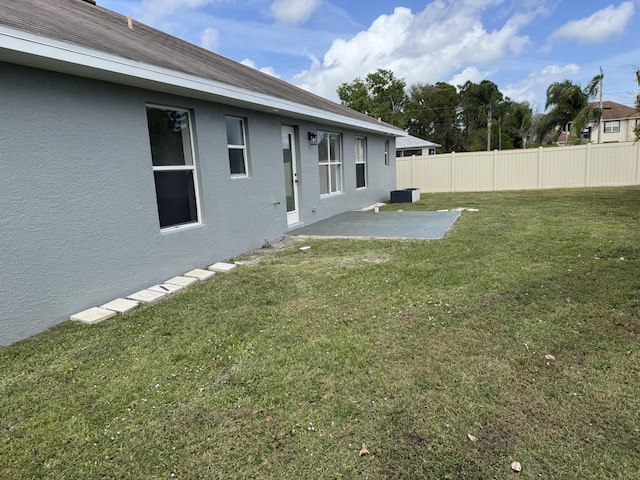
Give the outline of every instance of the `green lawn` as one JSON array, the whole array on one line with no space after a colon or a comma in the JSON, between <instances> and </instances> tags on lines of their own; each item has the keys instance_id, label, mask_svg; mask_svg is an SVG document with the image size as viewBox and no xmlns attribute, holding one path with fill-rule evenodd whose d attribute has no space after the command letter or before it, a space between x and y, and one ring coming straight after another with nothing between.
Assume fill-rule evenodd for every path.
<instances>
[{"instance_id":1,"label":"green lawn","mask_svg":"<svg viewBox=\"0 0 640 480\"><path fill-rule=\"evenodd\" d=\"M248 265L198 284L171 299L94 326L66 322L42 334L0 350L0 479L227 479L231 478L488 479L636 479L640 474L640 187L526 192L426 194L419 203L393 208L430 210L461 207L480 209L463 213L446 239L437 241L315 240L272 247L240 257ZM520 461L522 473L513 473L509 465ZM303 244L312 246L306 254L298 250ZM365 443L369 454L358 454Z\"/></svg>"}]
</instances>

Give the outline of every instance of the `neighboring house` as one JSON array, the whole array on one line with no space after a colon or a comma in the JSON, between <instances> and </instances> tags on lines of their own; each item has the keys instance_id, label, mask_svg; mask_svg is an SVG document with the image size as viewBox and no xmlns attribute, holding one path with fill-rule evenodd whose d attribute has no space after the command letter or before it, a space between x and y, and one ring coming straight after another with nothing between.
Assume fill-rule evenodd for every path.
<instances>
[{"instance_id":1,"label":"neighboring house","mask_svg":"<svg viewBox=\"0 0 640 480\"><path fill-rule=\"evenodd\" d=\"M635 136L634 130L640 123L640 115L636 109L614 102L608 101L604 101L603 106L601 122L599 126L600 130L600 143L620 142L635 141ZM598 128L589 125L591 142L598 142Z\"/></svg>"},{"instance_id":2,"label":"neighboring house","mask_svg":"<svg viewBox=\"0 0 640 480\"><path fill-rule=\"evenodd\" d=\"M601 121L597 127L593 124L589 124L582 134L582 142L603 143L635 141L635 135L634 130L640 123L640 115L636 109L611 101L603 101L603 105ZM559 136L557 142L560 144L566 144L567 135L565 130ZM566 128L570 128L570 123Z\"/></svg>"},{"instance_id":3,"label":"neighboring house","mask_svg":"<svg viewBox=\"0 0 640 480\"><path fill-rule=\"evenodd\" d=\"M398 129L100 7L87 0L13 0L0 3L0 110L4 121L0 133L2 175L0 193L0 344L7 344L43 330L80 311L129 294L189 270L229 258L279 238L289 230L388 199L395 186L395 137L405 134Z\"/></svg>"},{"instance_id":4,"label":"neighboring house","mask_svg":"<svg viewBox=\"0 0 640 480\"><path fill-rule=\"evenodd\" d=\"M435 143L413 136L407 136L396 138L396 156L399 157L432 155L436 154L436 148L442 145Z\"/></svg>"}]
</instances>

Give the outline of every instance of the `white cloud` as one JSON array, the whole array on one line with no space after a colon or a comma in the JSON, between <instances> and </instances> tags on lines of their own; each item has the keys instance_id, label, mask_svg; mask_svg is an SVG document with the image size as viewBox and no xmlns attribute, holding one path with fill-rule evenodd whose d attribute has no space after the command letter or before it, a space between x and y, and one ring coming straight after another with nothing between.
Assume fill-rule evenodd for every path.
<instances>
[{"instance_id":1,"label":"white cloud","mask_svg":"<svg viewBox=\"0 0 640 480\"><path fill-rule=\"evenodd\" d=\"M269 66L260 68L258 68L256 64L253 60L247 58L243 59L240 63L244 65L260 71L261 72L269 75L276 78L280 78L280 76L273 67Z\"/></svg>"},{"instance_id":2,"label":"white cloud","mask_svg":"<svg viewBox=\"0 0 640 480\"><path fill-rule=\"evenodd\" d=\"M271 14L276 20L281 23L297 25L305 23L319 6L320 4L320 0L275 0L270 8Z\"/></svg>"},{"instance_id":3,"label":"white cloud","mask_svg":"<svg viewBox=\"0 0 640 480\"><path fill-rule=\"evenodd\" d=\"M467 67L461 72L453 76L447 83L448 83L454 86L460 86L469 81L474 83L478 83L489 76L489 72L482 72L475 67Z\"/></svg>"},{"instance_id":4,"label":"white cloud","mask_svg":"<svg viewBox=\"0 0 640 480\"><path fill-rule=\"evenodd\" d=\"M554 31L550 37L550 41L564 38L574 40L580 43L587 44L598 43L623 33L635 12L635 6L633 1L626 1L617 7L610 5L588 17L581 19L571 21Z\"/></svg>"},{"instance_id":5,"label":"white cloud","mask_svg":"<svg viewBox=\"0 0 640 480\"><path fill-rule=\"evenodd\" d=\"M217 30L213 28L207 28L203 30L200 36L200 46L211 51L215 51L218 46L219 34Z\"/></svg>"},{"instance_id":6,"label":"white cloud","mask_svg":"<svg viewBox=\"0 0 640 480\"><path fill-rule=\"evenodd\" d=\"M472 67L479 71L478 66L493 64L511 53L520 53L530 42L529 38L519 33L520 28L532 21L536 13L518 13L507 20L499 29L488 31L484 28L481 18L482 11L490 3L495 4L501 1L481 0L466 0L462 3L452 0L434 0L421 12L413 14L408 8L397 7L392 14L379 16L368 29L347 40L336 39L324 56L321 64L314 64L307 70L295 76L292 82L321 96L336 99L336 89L342 82L348 82L381 68L391 69L397 77L405 79L408 85L418 82L434 83L447 77L464 67ZM474 71L468 68L467 73Z\"/></svg>"},{"instance_id":7,"label":"white cloud","mask_svg":"<svg viewBox=\"0 0 640 480\"><path fill-rule=\"evenodd\" d=\"M513 84L509 84L502 90L503 94L515 101L528 101L534 110L543 111L546 101L546 97L540 95L545 95L546 89L551 83L563 81L569 77L574 77L580 73L580 67L574 63L563 65L549 65L539 71L532 72L528 77Z\"/></svg>"}]
</instances>

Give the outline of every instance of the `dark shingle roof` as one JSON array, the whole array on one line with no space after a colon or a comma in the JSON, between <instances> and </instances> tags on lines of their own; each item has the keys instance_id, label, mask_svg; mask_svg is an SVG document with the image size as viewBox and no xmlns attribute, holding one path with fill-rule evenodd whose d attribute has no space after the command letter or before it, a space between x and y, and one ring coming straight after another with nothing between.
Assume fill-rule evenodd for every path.
<instances>
[{"instance_id":1,"label":"dark shingle roof","mask_svg":"<svg viewBox=\"0 0 640 480\"><path fill-rule=\"evenodd\" d=\"M135 61L177 71L303 105L373 124L380 125L377 120L294 86L286 82L206 50L133 20L131 29L127 17L82 0L13 0L0 2L0 24L8 27ZM387 127L396 128L383 123Z\"/></svg>"},{"instance_id":2,"label":"dark shingle roof","mask_svg":"<svg viewBox=\"0 0 640 480\"><path fill-rule=\"evenodd\" d=\"M631 118L636 118L640 117L640 115L636 109L615 102L609 101L603 101L603 107L602 120L615 120Z\"/></svg>"}]
</instances>

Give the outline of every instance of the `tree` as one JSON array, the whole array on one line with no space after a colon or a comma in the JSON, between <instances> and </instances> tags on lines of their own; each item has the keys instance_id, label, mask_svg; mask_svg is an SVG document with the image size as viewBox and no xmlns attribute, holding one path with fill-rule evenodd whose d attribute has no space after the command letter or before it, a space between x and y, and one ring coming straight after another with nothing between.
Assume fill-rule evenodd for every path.
<instances>
[{"instance_id":1,"label":"tree","mask_svg":"<svg viewBox=\"0 0 640 480\"><path fill-rule=\"evenodd\" d=\"M505 99L495 83L488 80L483 80L478 84L468 81L460 88L461 106L463 110L464 128L464 140L466 150L479 150L483 149L490 150L493 130L493 120L500 117L497 114L500 110Z\"/></svg>"},{"instance_id":2,"label":"tree","mask_svg":"<svg viewBox=\"0 0 640 480\"><path fill-rule=\"evenodd\" d=\"M568 80L552 83L547 90L547 101L544 109L552 108L543 116L536 131L538 140L541 144L547 136L553 132L552 138L554 142L567 125L569 133L566 143L579 144L582 133L590 122L596 126L600 124L601 112L599 105L593 101L598 94L603 77L600 73L590 81L585 88L581 89L580 85Z\"/></svg>"},{"instance_id":3,"label":"tree","mask_svg":"<svg viewBox=\"0 0 640 480\"><path fill-rule=\"evenodd\" d=\"M443 82L439 82L434 85L417 83L411 86L409 90L409 97L405 111L407 118L408 132L413 135L440 144L443 152L452 152L458 147L460 138L459 117L459 97L456 87Z\"/></svg>"},{"instance_id":4,"label":"tree","mask_svg":"<svg viewBox=\"0 0 640 480\"><path fill-rule=\"evenodd\" d=\"M375 72L368 74L364 80L357 78L353 82L341 84L336 91L343 105L402 128L406 126L404 111L407 95L405 91L406 84L404 79L397 79L391 70L379 69Z\"/></svg>"},{"instance_id":5,"label":"tree","mask_svg":"<svg viewBox=\"0 0 640 480\"><path fill-rule=\"evenodd\" d=\"M523 102L512 102L509 106L505 119L505 128L510 132L517 136L520 141L522 148L526 149L532 133L533 119L533 113L529 103L525 101Z\"/></svg>"}]
</instances>

